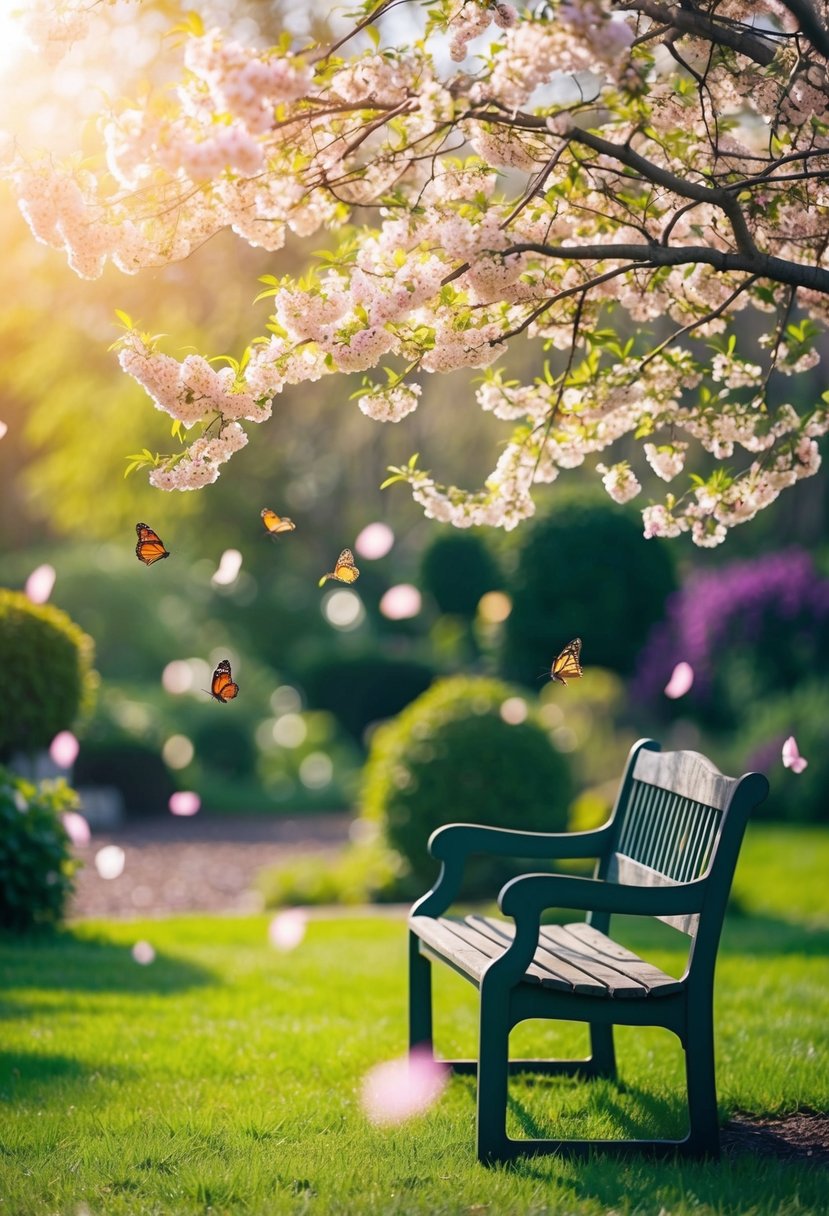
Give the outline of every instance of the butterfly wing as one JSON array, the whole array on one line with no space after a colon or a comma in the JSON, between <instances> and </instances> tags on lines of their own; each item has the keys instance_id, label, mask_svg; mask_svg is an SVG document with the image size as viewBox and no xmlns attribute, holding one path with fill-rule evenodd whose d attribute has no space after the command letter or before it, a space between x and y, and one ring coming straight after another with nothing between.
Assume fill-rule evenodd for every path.
<instances>
[{"instance_id":1,"label":"butterfly wing","mask_svg":"<svg viewBox=\"0 0 829 1216\"><path fill-rule=\"evenodd\" d=\"M239 687L232 679L231 669L229 660L224 659L217 666L213 674L210 691L212 696L221 703L225 703L238 695Z\"/></svg>"},{"instance_id":2,"label":"butterfly wing","mask_svg":"<svg viewBox=\"0 0 829 1216\"><path fill-rule=\"evenodd\" d=\"M170 556L157 533L145 523L136 523L136 531L138 539L135 550L137 558L149 567L157 561Z\"/></svg>"},{"instance_id":3,"label":"butterfly wing","mask_svg":"<svg viewBox=\"0 0 829 1216\"><path fill-rule=\"evenodd\" d=\"M292 520L287 517L281 517L275 512L268 508L263 508L260 513L264 525L266 530L269 534L274 535L295 530L296 525Z\"/></svg>"},{"instance_id":4,"label":"butterfly wing","mask_svg":"<svg viewBox=\"0 0 829 1216\"><path fill-rule=\"evenodd\" d=\"M341 553L335 565L333 576L339 581L346 583L352 583L356 581L360 573L354 562L353 554L349 549L345 549Z\"/></svg>"},{"instance_id":5,"label":"butterfly wing","mask_svg":"<svg viewBox=\"0 0 829 1216\"><path fill-rule=\"evenodd\" d=\"M553 680L560 682L566 686L567 679L574 679L582 676L583 672L580 662L580 654L582 642L580 638L575 638L563 649L553 662L550 675Z\"/></svg>"}]
</instances>

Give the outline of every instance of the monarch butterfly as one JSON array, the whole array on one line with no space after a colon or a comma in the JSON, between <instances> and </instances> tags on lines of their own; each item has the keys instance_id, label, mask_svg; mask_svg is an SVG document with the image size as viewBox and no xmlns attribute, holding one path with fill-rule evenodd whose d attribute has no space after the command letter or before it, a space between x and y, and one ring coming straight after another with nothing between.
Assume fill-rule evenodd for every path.
<instances>
[{"instance_id":1,"label":"monarch butterfly","mask_svg":"<svg viewBox=\"0 0 829 1216\"><path fill-rule=\"evenodd\" d=\"M328 579L333 579L349 584L355 582L359 576L360 571L355 565L352 552L348 549L344 549L337 560L333 571L325 574L318 582L321 588Z\"/></svg>"},{"instance_id":2,"label":"monarch butterfly","mask_svg":"<svg viewBox=\"0 0 829 1216\"><path fill-rule=\"evenodd\" d=\"M145 523L136 523L136 530L138 541L135 548L136 555L140 561L149 566L160 560L168 557L169 553L157 533Z\"/></svg>"},{"instance_id":3,"label":"monarch butterfly","mask_svg":"<svg viewBox=\"0 0 829 1216\"><path fill-rule=\"evenodd\" d=\"M281 533L293 531L296 527L295 523L287 517L281 517L269 508L263 508L260 513L266 532L270 535L277 535Z\"/></svg>"},{"instance_id":4,"label":"monarch butterfly","mask_svg":"<svg viewBox=\"0 0 829 1216\"><path fill-rule=\"evenodd\" d=\"M567 681L566 677L570 679L581 677L583 673L580 663L581 639L576 637L563 649L553 662L550 673L551 679L561 683L566 686Z\"/></svg>"},{"instance_id":5,"label":"monarch butterfly","mask_svg":"<svg viewBox=\"0 0 829 1216\"><path fill-rule=\"evenodd\" d=\"M239 685L232 680L231 668L229 660L223 659L218 664L213 674L210 691L210 695L219 702L223 704L237 696L239 691Z\"/></svg>"}]
</instances>

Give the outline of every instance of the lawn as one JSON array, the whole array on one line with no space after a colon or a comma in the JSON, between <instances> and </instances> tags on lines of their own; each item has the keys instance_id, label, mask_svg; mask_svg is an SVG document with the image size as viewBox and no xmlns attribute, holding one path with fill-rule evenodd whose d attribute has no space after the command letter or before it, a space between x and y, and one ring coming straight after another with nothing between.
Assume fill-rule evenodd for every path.
<instances>
[{"instance_id":1,"label":"lawn","mask_svg":"<svg viewBox=\"0 0 829 1216\"><path fill-rule=\"evenodd\" d=\"M779 1216L826 1211L826 1171L745 1155L710 1163L540 1159L488 1170L475 1163L473 1147L474 1087L468 1078L457 1078L429 1114L391 1131L371 1127L359 1108L360 1081L370 1065L403 1052L405 1029L405 931L402 919L365 917L315 920L294 953L278 954L266 944L266 918L189 917L114 924L83 921L52 942L0 944L0 1216L173 1213L343 1213L569 1214L624 1213ZM803 1106L829 1110L829 834L814 829L786 830L755 826L739 863L736 908L726 924L717 975L718 1080L723 1120L737 1111L780 1114ZM618 1031L623 1089L606 1084L512 1082L512 1134L534 1126L583 1135L681 1133L684 1112L680 1048L665 1031ZM438 983L440 1048L447 1053L474 1051L475 1007L473 990L448 973ZM529 1025L514 1032L514 1051L582 1052L587 1041L583 1028ZM640 924L627 935L669 970L682 964L675 945ZM150 940L158 954L152 965L139 966L129 952L137 939Z\"/></svg>"}]
</instances>

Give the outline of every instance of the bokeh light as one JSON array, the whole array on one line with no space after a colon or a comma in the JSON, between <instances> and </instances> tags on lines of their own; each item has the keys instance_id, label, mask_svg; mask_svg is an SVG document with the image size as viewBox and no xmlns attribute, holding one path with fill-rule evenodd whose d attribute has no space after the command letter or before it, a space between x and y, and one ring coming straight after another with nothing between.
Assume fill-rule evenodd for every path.
<instances>
[{"instance_id":1,"label":"bokeh light","mask_svg":"<svg viewBox=\"0 0 829 1216\"><path fill-rule=\"evenodd\" d=\"M356 628L365 620L365 609L359 596L351 590L340 589L328 593L322 600L322 612L328 622L336 628L346 631Z\"/></svg>"},{"instance_id":2,"label":"bokeh light","mask_svg":"<svg viewBox=\"0 0 829 1216\"><path fill-rule=\"evenodd\" d=\"M212 670L209 664L201 658L192 658L185 660L174 660L167 664L163 670L161 678L162 685L167 692L176 695L180 695L189 692L198 692L208 687Z\"/></svg>"},{"instance_id":3,"label":"bokeh light","mask_svg":"<svg viewBox=\"0 0 829 1216\"><path fill-rule=\"evenodd\" d=\"M134 961L142 965L149 965L156 959L156 953L154 947L148 942L144 940L139 940L134 945L131 952Z\"/></svg>"},{"instance_id":4,"label":"bokeh light","mask_svg":"<svg viewBox=\"0 0 829 1216\"><path fill-rule=\"evenodd\" d=\"M327 753L315 751L304 757L299 767L299 776L302 783L307 789L320 789L330 784L333 774L333 763Z\"/></svg>"},{"instance_id":5,"label":"bokeh light","mask_svg":"<svg viewBox=\"0 0 829 1216\"><path fill-rule=\"evenodd\" d=\"M116 845L107 845L98 850L94 859L96 870L101 878L111 880L120 876L124 871L126 856L124 850Z\"/></svg>"},{"instance_id":6,"label":"bokeh light","mask_svg":"<svg viewBox=\"0 0 829 1216\"><path fill-rule=\"evenodd\" d=\"M240 551L236 549L228 549L223 552L219 565L211 579L212 584L219 586L230 586L237 578L241 569L243 559Z\"/></svg>"},{"instance_id":7,"label":"bokeh light","mask_svg":"<svg viewBox=\"0 0 829 1216\"><path fill-rule=\"evenodd\" d=\"M271 918L268 928L268 939L271 945L278 950L286 952L295 949L301 942L305 935L307 924L307 914L301 909L288 909Z\"/></svg>"},{"instance_id":8,"label":"bokeh light","mask_svg":"<svg viewBox=\"0 0 829 1216\"><path fill-rule=\"evenodd\" d=\"M508 595L500 591L490 591L483 595L477 604L477 611L482 621L487 624L499 624L506 620L512 609L512 601Z\"/></svg>"},{"instance_id":9,"label":"bokeh light","mask_svg":"<svg viewBox=\"0 0 829 1216\"><path fill-rule=\"evenodd\" d=\"M437 1101L446 1085L449 1071L446 1065L434 1060L428 1048L414 1048L407 1056L377 1065L364 1078L362 1090L362 1106L369 1120L377 1125L395 1125L424 1112Z\"/></svg>"},{"instance_id":10,"label":"bokeh light","mask_svg":"<svg viewBox=\"0 0 829 1216\"><path fill-rule=\"evenodd\" d=\"M79 750L79 744L77 739L71 731L66 730L58 733L51 742L49 749L49 756L55 764L62 768L68 769L75 763Z\"/></svg>"},{"instance_id":11,"label":"bokeh light","mask_svg":"<svg viewBox=\"0 0 829 1216\"><path fill-rule=\"evenodd\" d=\"M174 816L187 817L195 815L201 807L201 799L195 791L176 791L170 797L168 805L170 811Z\"/></svg>"},{"instance_id":12,"label":"bokeh light","mask_svg":"<svg viewBox=\"0 0 829 1216\"><path fill-rule=\"evenodd\" d=\"M354 543L354 551L363 558L370 560L376 560L386 556L394 545L395 538L393 530L386 524L378 521L368 524L358 535Z\"/></svg>"},{"instance_id":13,"label":"bokeh light","mask_svg":"<svg viewBox=\"0 0 829 1216\"><path fill-rule=\"evenodd\" d=\"M162 756L165 762L169 767L177 770L184 768L192 762L194 755L194 745L188 737L180 734L176 734L169 737L162 746Z\"/></svg>"},{"instance_id":14,"label":"bokeh light","mask_svg":"<svg viewBox=\"0 0 829 1216\"><path fill-rule=\"evenodd\" d=\"M62 823L72 844L76 846L84 846L90 842L91 836L89 825L84 816L74 811L70 811L63 814Z\"/></svg>"},{"instance_id":15,"label":"bokeh light","mask_svg":"<svg viewBox=\"0 0 829 1216\"><path fill-rule=\"evenodd\" d=\"M671 699L677 699L685 695L693 685L694 679L694 671L689 663L683 661L677 663L664 690L664 695Z\"/></svg>"},{"instance_id":16,"label":"bokeh light","mask_svg":"<svg viewBox=\"0 0 829 1216\"><path fill-rule=\"evenodd\" d=\"M50 597L56 581L56 571L50 564L43 564L35 569L29 576L25 585L25 593L31 602L37 604L46 603Z\"/></svg>"},{"instance_id":17,"label":"bokeh light","mask_svg":"<svg viewBox=\"0 0 829 1216\"><path fill-rule=\"evenodd\" d=\"M420 613L422 605L422 599L420 591L411 584L398 584L388 589L381 598L379 606L380 612L389 620L402 620L412 618Z\"/></svg>"},{"instance_id":18,"label":"bokeh light","mask_svg":"<svg viewBox=\"0 0 829 1216\"><path fill-rule=\"evenodd\" d=\"M512 697L505 700L500 707L500 716L505 723L512 725L516 725L525 721L528 715L528 706L526 701L520 697Z\"/></svg>"},{"instance_id":19,"label":"bokeh light","mask_svg":"<svg viewBox=\"0 0 829 1216\"><path fill-rule=\"evenodd\" d=\"M289 713L298 713L302 708L302 698L299 690L290 685L285 684L277 687L271 695L270 700L270 706L274 713L278 715Z\"/></svg>"},{"instance_id":20,"label":"bokeh light","mask_svg":"<svg viewBox=\"0 0 829 1216\"><path fill-rule=\"evenodd\" d=\"M287 713L276 719L274 723L272 732L274 740L281 747L292 749L300 746L304 741L307 735L307 727L305 722L299 714L293 713Z\"/></svg>"}]
</instances>

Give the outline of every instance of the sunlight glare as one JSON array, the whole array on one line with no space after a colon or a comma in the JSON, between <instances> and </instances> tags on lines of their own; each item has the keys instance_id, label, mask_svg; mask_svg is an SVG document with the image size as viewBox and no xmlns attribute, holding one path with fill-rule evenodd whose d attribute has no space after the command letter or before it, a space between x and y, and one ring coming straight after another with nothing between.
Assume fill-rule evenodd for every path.
<instances>
[{"instance_id":1,"label":"sunlight glare","mask_svg":"<svg viewBox=\"0 0 829 1216\"><path fill-rule=\"evenodd\" d=\"M24 29L23 20L23 0L0 0L0 78L4 75L7 69L18 60L22 51L30 45Z\"/></svg>"}]
</instances>

